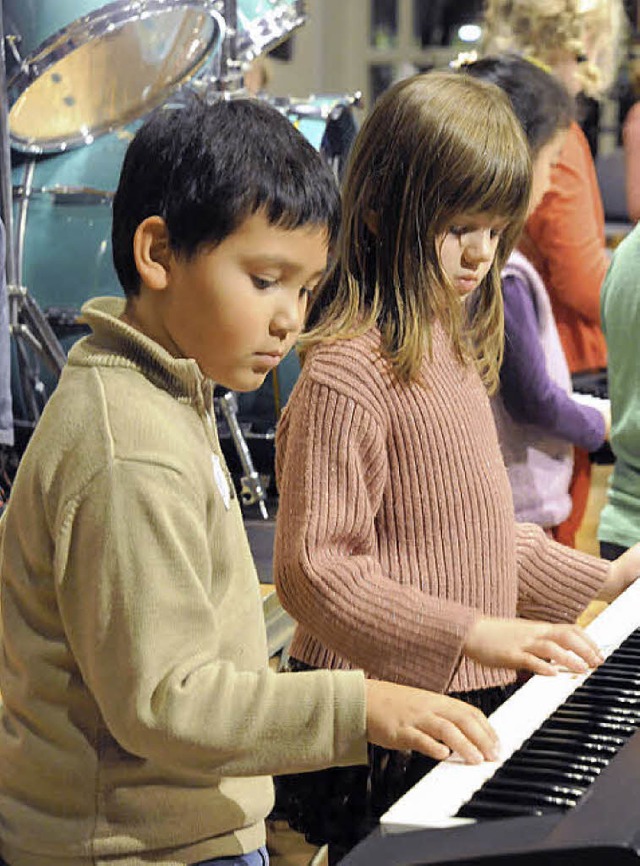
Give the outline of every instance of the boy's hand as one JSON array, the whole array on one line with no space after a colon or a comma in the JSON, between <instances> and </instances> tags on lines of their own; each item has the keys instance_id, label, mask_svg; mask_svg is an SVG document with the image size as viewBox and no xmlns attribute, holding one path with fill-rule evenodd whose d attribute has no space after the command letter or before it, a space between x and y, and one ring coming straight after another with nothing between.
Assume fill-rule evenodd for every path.
<instances>
[{"instance_id":1,"label":"boy's hand","mask_svg":"<svg viewBox=\"0 0 640 866\"><path fill-rule=\"evenodd\" d=\"M601 601L611 602L623 591L640 576L640 542L630 548L623 554L611 563L609 578L603 585L597 597Z\"/></svg>"},{"instance_id":2,"label":"boy's hand","mask_svg":"<svg viewBox=\"0 0 640 866\"><path fill-rule=\"evenodd\" d=\"M481 711L457 699L407 686L372 680L366 680L367 721L367 735L370 742L388 748L399 750L414 750L439 760L447 758L451 751L456 752L468 763L480 763L483 759L494 760L498 753L497 736Z\"/></svg>"},{"instance_id":3,"label":"boy's hand","mask_svg":"<svg viewBox=\"0 0 640 866\"><path fill-rule=\"evenodd\" d=\"M556 624L518 619L506 619L485 617L479 619L470 629L463 651L470 658L488 667L504 667L512 669L532 671L537 674L552 675L558 672L558 665L578 674L602 663L603 657L595 642L578 625Z\"/></svg>"}]
</instances>

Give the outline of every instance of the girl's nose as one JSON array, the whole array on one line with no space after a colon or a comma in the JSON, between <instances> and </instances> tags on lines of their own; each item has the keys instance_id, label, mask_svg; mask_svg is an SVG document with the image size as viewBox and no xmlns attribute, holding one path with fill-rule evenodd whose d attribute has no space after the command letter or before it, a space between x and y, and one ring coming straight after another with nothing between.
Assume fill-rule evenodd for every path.
<instances>
[{"instance_id":1,"label":"girl's nose","mask_svg":"<svg viewBox=\"0 0 640 866\"><path fill-rule=\"evenodd\" d=\"M478 262L485 261L489 261L493 255L493 241L491 229L483 229L472 232L468 237L468 243L465 251L468 258Z\"/></svg>"}]
</instances>

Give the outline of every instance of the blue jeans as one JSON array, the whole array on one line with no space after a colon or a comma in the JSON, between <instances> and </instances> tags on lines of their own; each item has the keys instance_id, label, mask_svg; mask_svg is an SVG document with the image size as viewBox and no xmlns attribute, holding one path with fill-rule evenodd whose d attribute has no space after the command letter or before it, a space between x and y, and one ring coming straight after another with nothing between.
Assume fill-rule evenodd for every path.
<instances>
[{"instance_id":1,"label":"blue jeans","mask_svg":"<svg viewBox=\"0 0 640 866\"><path fill-rule=\"evenodd\" d=\"M244 854L237 855L200 861L192 866L269 866L269 857L266 847L262 847L254 851ZM0 860L0 866L8 866L1 858Z\"/></svg>"},{"instance_id":2,"label":"blue jeans","mask_svg":"<svg viewBox=\"0 0 640 866\"><path fill-rule=\"evenodd\" d=\"M249 853L200 861L192 866L269 866L269 857L266 847L262 847Z\"/></svg>"}]
</instances>

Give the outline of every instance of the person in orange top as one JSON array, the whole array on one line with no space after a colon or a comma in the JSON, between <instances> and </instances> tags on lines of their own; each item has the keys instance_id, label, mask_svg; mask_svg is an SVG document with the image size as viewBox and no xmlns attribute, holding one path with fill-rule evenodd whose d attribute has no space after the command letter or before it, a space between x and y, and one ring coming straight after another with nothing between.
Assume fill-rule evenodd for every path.
<instances>
[{"instance_id":1,"label":"person in orange top","mask_svg":"<svg viewBox=\"0 0 640 866\"><path fill-rule=\"evenodd\" d=\"M606 366L606 346L600 325L600 289L610 261L605 242L603 206L594 164L586 136L575 121L571 126L560 158L552 173L550 188L539 206L527 221L519 247L541 275L549 294L561 341L571 374ZM574 96L581 92L594 98L604 92L614 78L616 50L624 16L621 0L487 0L484 17L484 47L489 53L515 49L556 74ZM590 485L591 467L588 453L576 447L571 491L572 510L568 518L555 529L555 538L570 546L575 546L575 537L584 516Z\"/></svg>"},{"instance_id":2,"label":"person in orange top","mask_svg":"<svg viewBox=\"0 0 640 866\"><path fill-rule=\"evenodd\" d=\"M636 39L634 43L633 53L629 68L629 74L632 92L636 100L629 109L624 119L622 127L622 137L625 162L625 185L627 209L630 220L635 224L640 218L640 40Z\"/></svg>"}]
</instances>

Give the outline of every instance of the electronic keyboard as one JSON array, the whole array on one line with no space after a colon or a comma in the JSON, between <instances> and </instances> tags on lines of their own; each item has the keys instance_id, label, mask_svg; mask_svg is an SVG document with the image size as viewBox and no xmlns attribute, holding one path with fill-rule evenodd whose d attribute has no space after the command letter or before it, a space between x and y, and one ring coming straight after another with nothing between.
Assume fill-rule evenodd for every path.
<instances>
[{"instance_id":1,"label":"electronic keyboard","mask_svg":"<svg viewBox=\"0 0 640 866\"><path fill-rule=\"evenodd\" d=\"M640 581L636 582L586 628L607 658L596 671L578 675L563 671L552 677L534 676L491 716L491 722L500 739L501 751L497 761L467 766L454 756L439 764L382 816L379 829L343 859L344 866L465 863L551 866L556 865L640 863L640 690Z\"/></svg>"}]
</instances>

